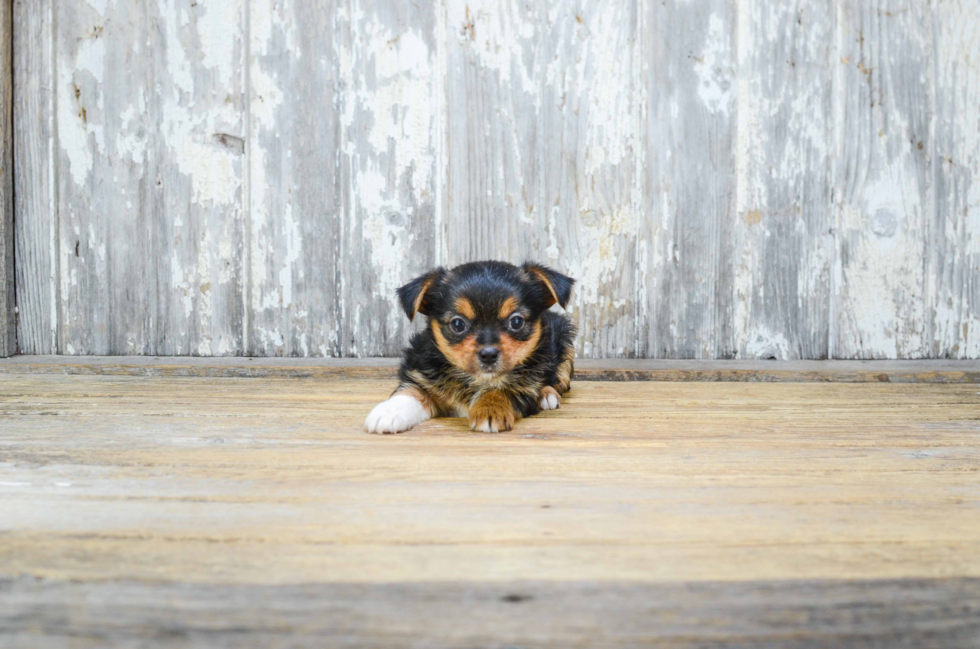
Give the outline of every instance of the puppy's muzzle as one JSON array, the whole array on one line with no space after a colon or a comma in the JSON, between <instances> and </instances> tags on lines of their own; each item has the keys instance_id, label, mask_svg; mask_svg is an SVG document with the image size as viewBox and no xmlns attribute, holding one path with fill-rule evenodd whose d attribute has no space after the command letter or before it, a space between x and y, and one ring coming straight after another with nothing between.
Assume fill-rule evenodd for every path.
<instances>
[{"instance_id":1,"label":"puppy's muzzle","mask_svg":"<svg viewBox=\"0 0 980 649\"><path fill-rule=\"evenodd\" d=\"M477 355L482 365L486 367L491 367L495 365L499 359L500 353L496 347L484 347L479 351Z\"/></svg>"}]
</instances>

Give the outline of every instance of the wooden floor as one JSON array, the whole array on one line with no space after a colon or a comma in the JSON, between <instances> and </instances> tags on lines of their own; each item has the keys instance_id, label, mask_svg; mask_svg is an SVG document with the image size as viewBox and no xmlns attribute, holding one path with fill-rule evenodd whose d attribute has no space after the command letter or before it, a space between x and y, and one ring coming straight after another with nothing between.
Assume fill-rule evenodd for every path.
<instances>
[{"instance_id":1,"label":"wooden floor","mask_svg":"<svg viewBox=\"0 0 980 649\"><path fill-rule=\"evenodd\" d=\"M462 419L438 419L400 436L369 436L360 430L367 409L393 389L391 380L330 378L209 378L0 373L0 647L639 647L980 647L980 384L577 382L561 410L524 420L509 434L470 433Z\"/></svg>"}]
</instances>

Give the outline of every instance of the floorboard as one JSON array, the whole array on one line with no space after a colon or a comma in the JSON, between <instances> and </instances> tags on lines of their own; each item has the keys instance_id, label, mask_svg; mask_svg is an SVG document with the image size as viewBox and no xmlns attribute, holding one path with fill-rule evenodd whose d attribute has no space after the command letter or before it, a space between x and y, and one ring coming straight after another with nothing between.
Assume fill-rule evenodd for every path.
<instances>
[{"instance_id":1,"label":"floorboard","mask_svg":"<svg viewBox=\"0 0 980 649\"><path fill-rule=\"evenodd\" d=\"M390 380L339 377L255 378L0 372L0 647L375 646L464 647L756 647L980 647L980 386L968 383L576 382L562 409L523 421L508 434L472 433L461 419L437 419L399 436L370 436L360 430L366 411L394 387Z\"/></svg>"},{"instance_id":2,"label":"floorboard","mask_svg":"<svg viewBox=\"0 0 980 649\"><path fill-rule=\"evenodd\" d=\"M908 383L980 383L980 360L929 359L896 361L861 360L793 361L727 360L578 359L575 363L576 378L587 381L747 382L831 382L842 383L883 382ZM125 376L275 378L341 378L392 379L397 376L398 358L360 358L200 357L91 356L62 356L26 355L0 360L0 374L51 374Z\"/></svg>"}]
</instances>

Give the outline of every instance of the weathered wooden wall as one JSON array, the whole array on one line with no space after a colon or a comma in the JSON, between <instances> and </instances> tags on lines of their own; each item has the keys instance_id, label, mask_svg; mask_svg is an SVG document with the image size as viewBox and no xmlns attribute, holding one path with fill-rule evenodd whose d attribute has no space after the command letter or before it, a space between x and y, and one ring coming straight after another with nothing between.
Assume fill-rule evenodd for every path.
<instances>
[{"instance_id":1,"label":"weathered wooden wall","mask_svg":"<svg viewBox=\"0 0 980 649\"><path fill-rule=\"evenodd\" d=\"M695 2L648 0L467 0L409 3L390 0L142 0L14 0L18 342L22 353L363 356L396 354L412 329L394 301L394 288L432 265L489 257L548 262L580 279L571 312L580 326L579 353L585 357L852 358L980 357L980 5L974 0L706 0Z\"/></svg>"}]
</instances>

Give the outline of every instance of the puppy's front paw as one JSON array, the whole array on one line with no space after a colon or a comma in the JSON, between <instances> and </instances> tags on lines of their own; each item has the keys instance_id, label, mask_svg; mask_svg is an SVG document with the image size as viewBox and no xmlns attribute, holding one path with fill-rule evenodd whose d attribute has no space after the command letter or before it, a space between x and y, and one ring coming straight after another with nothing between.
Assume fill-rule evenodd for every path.
<instances>
[{"instance_id":1,"label":"puppy's front paw","mask_svg":"<svg viewBox=\"0 0 980 649\"><path fill-rule=\"evenodd\" d=\"M560 408L562 401L562 397L552 386L545 386L541 391L539 405L542 410L554 410Z\"/></svg>"},{"instance_id":2,"label":"puppy's front paw","mask_svg":"<svg viewBox=\"0 0 980 649\"><path fill-rule=\"evenodd\" d=\"M412 396L401 394L396 394L387 400L376 405L370 412L365 421L365 430L370 433L385 434L398 433L406 430L426 420L431 416L419 400Z\"/></svg>"},{"instance_id":3,"label":"puppy's front paw","mask_svg":"<svg viewBox=\"0 0 980 649\"><path fill-rule=\"evenodd\" d=\"M510 399L505 395L494 391L481 396L470 409L468 415L470 427L475 431L493 433L507 431L512 429L516 420L516 414Z\"/></svg>"},{"instance_id":4,"label":"puppy's front paw","mask_svg":"<svg viewBox=\"0 0 980 649\"><path fill-rule=\"evenodd\" d=\"M512 429L516 418L513 413L475 413L471 410L469 416L469 422L472 430L480 432L494 433L508 431Z\"/></svg>"}]
</instances>

